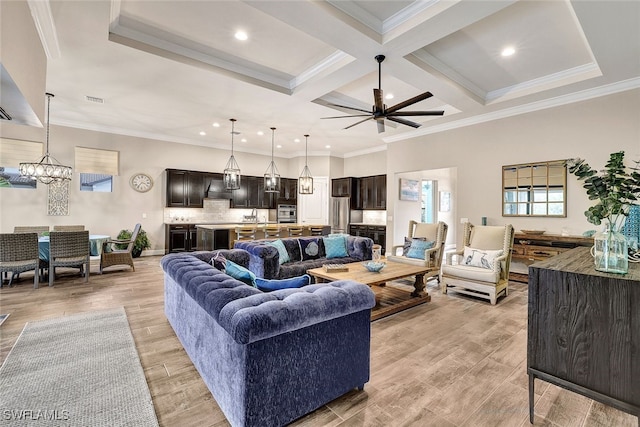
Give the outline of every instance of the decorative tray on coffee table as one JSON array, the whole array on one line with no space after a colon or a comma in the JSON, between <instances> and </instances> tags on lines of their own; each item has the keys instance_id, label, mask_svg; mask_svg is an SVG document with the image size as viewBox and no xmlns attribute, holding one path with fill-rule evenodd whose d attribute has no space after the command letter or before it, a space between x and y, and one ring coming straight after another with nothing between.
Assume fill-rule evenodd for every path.
<instances>
[{"instance_id":1,"label":"decorative tray on coffee table","mask_svg":"<svg viewBox=\"0 0 640 427\"><path fill-rule=\"evenodd\" d=\"M326 273L327 272L347 272L350 270L349 269L346 265L342 264L324 264L323 267Z\"/></svg>"}]
</instances>

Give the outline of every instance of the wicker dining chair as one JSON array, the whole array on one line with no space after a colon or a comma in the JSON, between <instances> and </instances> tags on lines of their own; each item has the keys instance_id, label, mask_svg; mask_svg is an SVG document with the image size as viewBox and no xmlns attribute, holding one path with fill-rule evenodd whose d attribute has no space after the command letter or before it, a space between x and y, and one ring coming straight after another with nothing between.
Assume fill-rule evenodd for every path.
<instances>
[{"instance_id":1,"label":"wicker dining chair","mask_svg":"<svg viewBox=\"0 0 640 427\"><path fill-rule=\"evenodd\" d=\"M12 272L9 282L9 286L11 286L13 278L23 272L34 270L34 288L39 288L39 267L38 235L35 231L31 233L0 233L0 272L3 275L9 272ZM3 284L0 279L0 286Z\"/></svg>"},{"instance_id":2,"label":"wicker dining chair","mask_svg":"<svg viewBox=\"0 0 640 427\"><path fill-rule=\"evenodd\" d=\"M102 274L104 268L117 265L128 265L135 271L132 252L138 235L142 225L138 223L135 226L130 238L125 240L109 239L103 245L100 261L100 273ZM126 244L126 248L120 250L120 248Z\"/></svg>"},{"instance_id":3,"label":"wicker dining chair","mask_svg":"<svg viewBox=\"0 0 640 427\"><path fill-rule=\"evenodd\" d=\"M14 233L29 233L34 232L38 233L38 237L43 236L49 232L49 226L15 226L14 229Z\"/></svg>"},{"instance_id":4,"label":"wicker dining chair","mask_svg":"<svg viewBox=\"0 0 640 427\"><path fill-rule=\"evenodd\" d=\"M80 273L84 275L84 281L88 283L90 268L90 250L89 231L52 231L50 235L49 262L49 286L52 286L55 279L55 267L63 267L80 268Z\"/></svg>"},{"instance_id":5,"label":"wicker dining chair","mask_svg":"<svg viewBox=\"0 0 640 427\"><path fill-rule=\"evenodd\" d=\"M86 226L82 225L54 225L53 231L84 231Z\"/></svg>"}]
</instances>

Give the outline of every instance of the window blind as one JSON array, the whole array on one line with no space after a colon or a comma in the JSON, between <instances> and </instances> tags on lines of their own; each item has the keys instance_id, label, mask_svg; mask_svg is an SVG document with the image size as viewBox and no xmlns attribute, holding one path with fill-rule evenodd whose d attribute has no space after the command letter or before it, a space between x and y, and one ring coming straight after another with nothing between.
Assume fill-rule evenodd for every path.
<instances>
[{"instance_id":1,"label":"window blind","mask_svg":"<svg viewBox=\"0 0 640 427\"><path fill-rule=\"evenodd\" d=\"M37 162L42 158L44 149L44 144L39 142L35 142L2 138L0 138L0 167L5 167L18 168L21 162Z\"/></svg>"},{"instance_id":2,"label":"window blind","mask_svg":"<svg viewBox=\"0 0 640 427\"><path fill-rule=\"evenodd\" d=\"M81 173L86 173L110 175L115 176L119 175L119 151L106 150L81 147L75 147L75 171Z\"/></svg>"}]
</instances>

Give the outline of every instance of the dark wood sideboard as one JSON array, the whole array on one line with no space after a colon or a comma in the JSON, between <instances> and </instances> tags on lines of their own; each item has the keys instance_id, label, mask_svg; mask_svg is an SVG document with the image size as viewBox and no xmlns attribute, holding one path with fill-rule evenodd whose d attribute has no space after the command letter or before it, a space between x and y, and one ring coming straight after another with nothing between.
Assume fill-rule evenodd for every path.
<instances>
[{"instance_id":1,"label":"dark wood sideboard","mask_svg":"<svg viewBox=\"0 0 640 427\"><path fill-rule=\"evenodd\" d=\"M596 272L589 248L579 247L529 266L527 366L528 365L530 421L533 422L534 388L534 379L538 378L639 417L637 422L640 427L640 264L630 264L628 274L624 275Z\"/></svg>"},{"instance_id":2,"label":"dark wood sideboard","mask_svg":"<svg viewBox=\"0 0 640 427\"><path fill-rule=\"evenodd\" d=\"M520 262L528 265L557 255L579 246L586 246L591 247L593 244L593 238L580 236L566 236L550 234L546 234L537 235L521 233L515 233L512 254L512 262ZM529 274L512 271L510 271L509 280L527 283Z\"/></svg>"}]
</instances>

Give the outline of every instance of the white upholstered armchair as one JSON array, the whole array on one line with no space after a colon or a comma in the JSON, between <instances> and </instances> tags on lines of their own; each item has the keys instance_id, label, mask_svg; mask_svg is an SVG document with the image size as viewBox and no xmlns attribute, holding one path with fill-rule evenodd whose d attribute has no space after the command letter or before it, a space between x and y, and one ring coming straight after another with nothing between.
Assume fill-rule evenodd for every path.
<instances>
[{"instance_id":1,"label":"white upholstered armchair","mask_svg":"<svg viewBox=\"0 0 640 427\"><path fill-rule=\"evenodd\" d=\"M514 232L512 225L508 224L504 226L475 226L466 222L463 239L464 249L446 254L446 262L442 266L442 293L452 291L487 299L494 305L501 294L508 295L508 278L513 244ZM455 257L458 263L454 263Z\"/></svg>"},{"instance_id":2,"label":"white upholstered armchair","mask_svg":"<svg viewBox=\"0 0 640 427\"><path fill-rule=\"evenodd\" d=\"M409 226L407 237L410 239L417 238L424 238L428 241L435 242L432 247L424 250L423 258L414 258L399 254L397 250L403 249L404 245L397 245L392 248L391 254L386 256L386 260L427 267L431 269L425 276L425 281L436 277L440 283L440 268L443 256L446 237L448 228L447 224L443 222L433 223L421 223L411 220Z\"/></svg>"}]
</instances>

